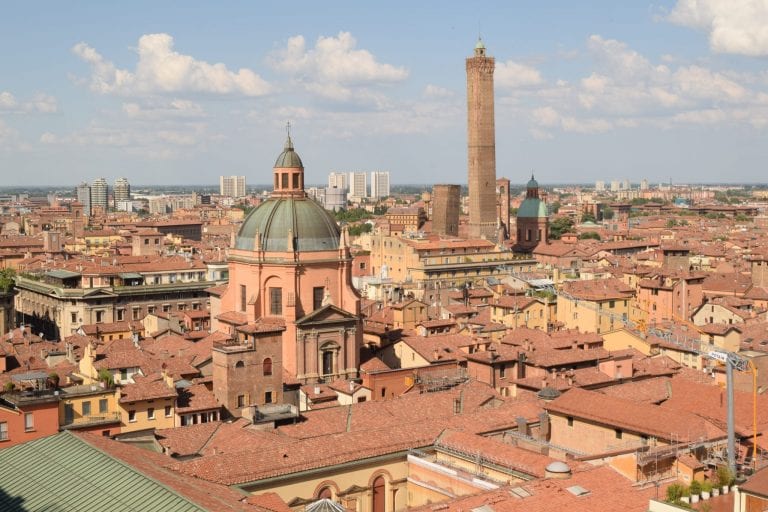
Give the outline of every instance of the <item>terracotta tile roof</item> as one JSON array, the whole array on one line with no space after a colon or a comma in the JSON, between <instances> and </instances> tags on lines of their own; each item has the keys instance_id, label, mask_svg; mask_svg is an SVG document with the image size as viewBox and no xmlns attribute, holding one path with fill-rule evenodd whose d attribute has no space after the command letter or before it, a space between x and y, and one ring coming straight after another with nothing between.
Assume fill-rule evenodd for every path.
<instances>
[{"instance_id":1,"label":"terracotta tile roof","mask_svg":"<svg viewBox=\"0 0 768 512\"><path fill-rule=\"evenodd\" d=\"M681 442L724 438L725 433L710 423L692 414L668 409L658 406L645 404L578 388L573 388L544 406L548 411L589 420L612 427L617 427L667 440L672 436Z\"/></svg>"},{"instance_id":2,"label":"terracotta tile roof","mask_svg":"<svg viewBox=\"0 0 768 512\"><path fill-rule=\"evenodd\" d=\"M570 479L545 479L513 485L495 490L453 499L447 502L410 509L414 512L466 512L472 510L478 510L490 512L546 512L553 511L586 512L604 511L647 512L650 499L655 497L658 490L654 487L640 488L608 466L600 466L574 470ZM567 489L574 486L578 486L586 490L587 494L578 496ZM523 489L528 496L521 498L514 489ZM665 490L663 485L659 491L662 496Z\"/></svg>"},{"instance_id":3,"label":"terracotta tile roof","mask_svg":"<svg viewBox=\"0 0 768 512\"><path fill-rule=\"evenodd\" d=\"M216 317L217 319L226 323L237 325L243 325L248 323L247 315L245 313L233 311L229 311L221 314Z\"/></svg>"},{"instance_id":4,"label":"terracotta tile roof","mask_svg":"<svg viewBox=\"0 0 768 512\"><path fill-rule=\"evenodd\" d=\"M615 278L603 279L571 281L565 282L562 287L563 291L572 296L578 299L587 300L593 300L628 299L632 297L634 290L623 282Z\"/></svg>"},{"instance_id":5,"label":"terracotta tile roof","mask_svg":"<svg viewBox=\"0 0 768 512\"><path fill-rule=\"evenodd\" d=\"M168 386L161 374L154 374L146 377L138 376L134 377L134 383L128 384L121 388L121 395L120 402L125 403L145 400L165 398L176 398L177 394L176 389Z\"/></svg>"},{"instance_id":6,"label":"terracotta tile roof","mask_svg":"<svg viewBox=\"0 0 768 512\"><path fill-rule=\"evenodd\" d=\"M245 501L250 505L254 505L266 512L292 512L292 510L280 497L276 492L268 492L262 494L249 496Z\"/></svg>"},{"instance_id":7,"label":"terracotta tile roof","mask_svg":"<svg viewBox=\"0 0 768 512\"><path fill-rule=\"evenodd\" d=\"M431 445L439 433L439 427L435 425L413 425L403 424L397 429L387 429L385 434L378 430L354 432L347 432L305 439L300 443L295 443L287 446L283 445L266 444L258 447L248 446L238 451L217 455L212 455L170 465L169 467L181 473L224 485L235 485L316 468L320 468L343 463Z\"/></svg>"},{"instance_id":8,"label":"terracotta tile roof","mask_svg":"<svg viewBox=\"0 0 768 512\"><path fill-rule=\"evenodd\" d=\"M452 430L444 431L437 441L436 446L452 449L470 455L481 455L483 459L503 467L522 472L533 477L543 478L545 474L545 467L556 459L500 441L494 438L486 437L470 433Z\"/></svg>"},{"instance_id":9,"label":"terracotta tile roof","mask_svg":"<svg viewBox=\"0 0 768 512\"><path fill-rule=\"evenodd\" d=\"M220 426L222 422L209 422L181 427L155 430L155 436L159 444L163 447L167 454L176 457L184 457L198 454Z\"/></svg>"},{"instance_id":10,"label":"terracotta tile roof","mask_svg":"<svg viewBox=\"0 0 768 512\"><path fill-rule=\"evenodd\" d=\"M663 403L662 407L670 411L684 411L706 419L722 429L726 428L727 399L725 390L714 384L704 384L692 381L688 379L675 377L671 379L671 397ZM745 436L751 436L753 431L753 394L735 390L734 410L735 428L738 435ZM757 432L763 432L768 430L768 395L760 394L757 397Z\"/></svg>"},{"instance_id":11,"label":"terracotta tile roof","mask_svg":"<svg viewBox=\"0 0 768 512\"><path fill-rule=\"evenodd\" d=\"M360 369L362 373L368 373L380 371L385 371L392 370L382 360L377 357L371 357L369 360L361 364Z\"/></svg>"},{"instance_id":12,"label":"terracotta tile roof","mask_svg":"<svg viewBox=\"0 0 768 512\"><path fill-rule=\"evenodd\" d=\"M465 354L461 348L476 343L471 337L459 334L439 334L424 337L411 335L403 337L399 342L407 345L425 359L430 362L444 361L449 360L464 360Z\"/></svg>"},{"instance_id":13,"label":"terracotta tile roof","mask_svg":"<svg viewBox=\"0 0 768 512\"><path fill-rule=\"evenodd\" d=\"M194 384L192 386L178 390L178 396L176 406L176 413L182 414L199 411L215 409L220 407L212 391L209 391L207 387L203 384Z\"/></svg>"},{"instance_id":14,"label":"terracotta tile roof","mask_svg":"<svg viewBox=\"0 0 768 512\"><path fill-rule=\"evenodd\" d=\"M601 388L596 391L607 395L626 399L641 403L654 404L659 404L668 399L671 391L671 382L669 378L663 377L658 377L636 381L626 382L611 386Z\"/></svg>"}]
</instances>

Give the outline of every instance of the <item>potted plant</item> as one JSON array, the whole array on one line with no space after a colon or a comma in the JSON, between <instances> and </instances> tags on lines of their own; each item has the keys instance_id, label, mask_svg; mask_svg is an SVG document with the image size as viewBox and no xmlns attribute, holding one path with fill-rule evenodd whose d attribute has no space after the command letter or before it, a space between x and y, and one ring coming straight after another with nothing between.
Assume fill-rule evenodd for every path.
<instances>
[{"instance_id":1,"label":"potted plant","mask_svg":"<svg viewBox=\"0 0 768 512\"><path fill-rule=\"evenodd\" d=\"M675 483L670 485L667 489L667 501L671 503L675 503L681 500L684 493L685 487L681 484Z\"/></svg>"},{"instance_id":2,"label":"potted plant","mask_svg":"<svg viewBox=\"0 0 768 512\"><path fill-rule=\"evenodd\" d=\"M689 488L691 499L691 503L694 504L699 502L701 491L701 482L694 479L691 484Z\"/></svg>"},{"instance_id":3,"label":"potted plant","mask_svg":"<svg viewBox=\"0 0 768 512\"><path fill-rule=\"evenodd\" d=\"M58 389L60 381L60 379L59 375L55 372L50 372L47 379L47 384L50 389Z\"/></svg>"},{"instance_id":4,"label":"potted plant","mask_svg":"<svg viewBox=\"0 0 768 512\"><path fill-rule=\"evenodd\" d=\"M113 386L113 378L111 372L105 368L102 368L98 373L98 380L102 388L107 388Z\"/></svg>"},{"instance_id":5,"label":"potted plant","mask_svg":"<svg viewBox=\"0 0 768 512\"><path fill-rule=\"evenodd\" d=\"M726 466L719 466L717 469L717 476L718 482L722 489L722 494L726 494L730 491L730 486L733 485L735 479L733 474L730 469Z\"/></svg>"},{"instance_id":6,"label":"potted plant","mask_svg":"<svg viewBox=\"0 0 768 512\"><path fill-rule=\"evenodd\" d=\"M6 393L9 393L14 391L15 387L14 383L9 381L9 382L6 383L3 388Z\"/></svg>"},{"instance_id":7,"label":"potted plant","mask_svg":"<svg viewBox=\"0 0 768 512\"><path fill-rule=\"evenodd\" d=\"M702 500L706 500L710 499L711 494L712 490L712 486L711 482L707 481L704 481L701 485L701 498Z\"/></svg>"},{"instance_id":8,"label":"potted plant","mask_svg":"<svg viewBox=\"0 0 768 512\"><path fill-rule=\"evenodd\" d=\"M690 488L687 486L683 486L682 495L680 499L682 503L686 504L686 505L691 503L691 499Z\"/></svg>"}]
</instances>

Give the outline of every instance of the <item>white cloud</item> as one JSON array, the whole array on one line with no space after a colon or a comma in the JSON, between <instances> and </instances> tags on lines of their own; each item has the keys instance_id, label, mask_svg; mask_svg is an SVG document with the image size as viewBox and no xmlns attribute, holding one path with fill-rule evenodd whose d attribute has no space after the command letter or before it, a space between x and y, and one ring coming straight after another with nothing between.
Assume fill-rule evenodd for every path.
<instances>
[{"instance_id":1,"label":"white cloud","mask_svg":"<svg viewBox=\"0 0 768 512\"><path fill-rule=\"evenodd\" d=\"M424 90L423 95L428 98L446 98L455 96L453 92L445 88L432 84L428 84Z\"/></svg>"},{"instance_id":2,"label":"white cloud","mask_svg":"<svg viewBox=\"0 0 768 512\"><path fill-rule=\"evenodd\" d=\"M25 113L37 112L40 113L54 113L58 111L58 106L57 101L53 96L42 93L35 94L31 100L20 103L14 95L6 90L0 93L0 112Z\"/></svg>"},{"instance_id":3,"label":"white cloud","mask_svg":"<svg viewBox=\"0 0 768 512\"><path fill-rule=\"evenodd\" d=\"M249 96L259 96L269 93L270 85L252 70L245 68L234 71L229 70L222 62L213 64L173 51L174 40L169 34L146 34L138 40L138 61L134 71L118 68L86 43L82 42L75 45L72 50L79 57L90 65L92 70L89 80L90 87L93 91L104 94L141 95L159 93L185 93L198 92L216 94L235 94Z\"/></svg>"},{"instance_id":4,"label":"white cloud","mask_svg":"<svg viewBox=\"0 0 768 512\"><path fill-rule=\"evenodd\" d=\"M500 94L497 104L507 115L500 118L530 119L530 134L536 138L547 138L560 131L587 134L644 126L668 128L682 124L708 126L742 124L761 129L768 127L768 73L720 70L662 58L656 63L619 41L593 35L588 38L586 44L593 66L582 77L570 82L560 80L532 87L512 89Z\"/></svg>"},{"instance_id":5,"label":"white cloud","mask_svg":"<svg viewBox=\"0 0 768 512\"><path fill-rule=\"evenodd\" d=\"M271 62L275 68L289 74L332 83L342 83L395 82L403 80L408 76L407 69L379 62L368 50L356 49L357 40L348 32L340 32L337 37L319 37L316 42L314 48L307 49L304 37L300 35L289 38L285 48L272 55Z\"/></svg>"},{"instance_id":6,"label":"white cloud","mask_svg":"<svg viewBox=\"0 0 768 512\"><path fill-rule=\"evenodd\" d=\"M508 60L509 61L497 63L494 75L494 80L496 85L502 88L530 87L542 84L544 81L539 71L533 67L523 64Z\"/></svg>"},{"instance_id":7,"label":"white cloud","mask_svg":"<svg viewBox=\"0 0 768 512\"><path fill-rule=\"evenodd\" d=\"M560 121L560 116L556 110L550 106L535 109L532 113L533 121L538 125L550 128L559 125Z\"/></svg>"},{"instance_id":8,"label":"white cloud","mask_svg":"<svg viewBox=\"0 0 768 512\"><path fill-rule=\"evenodd\" d=\"M708 33L709 43L712 50L719 53L728 53L752 56L768 56L768 3L764 0L679 0L667 18L671 22L684 26L702 30Z\"/></svg>"},{"instance_id":9,"label":"white cloud","mask_svg":"<svg viewBox=\"0 0 768 512\"><path fill-rule=\"evenodd\" d=\"M6 91L2 91L4 92L0 92L0 109L9 110L16 107L17 103L16 99L12 93Z\"/></svg>"},{"instance_id":10,"label":"white cloud","mask_svg":"<svg viewBox=\"0 0 768 512\"><path fill-rule=\"evenodd\" d=\"M155 120L175 118L195 118L204 117L205 113L201 105L193 101L180 99L174 99L168 102L151 101L142 103L138 102L130 102L122 104L122 110L130 119L140 119Z\"/></svg>"},{"instance_id":11,"label":"white cloud","mask_svg":"<svg viewBox=\"0 0 768 512\"><path fill-rule=\"evenodd\" d=\"M292 83L315 95L335 101L344 102L349 101L368 104L372 103L378 108L385 108L388 101L383 95L373 92L372 88L379 86L400 82L407 78L408 72L405 68L379 62L373 54L366 50L356 48L357 42L349 32L341 32L335 37L319 37L313 48L308 48L304 37L300 35L289 38L285 47L272 53L268 61L274 69L290 76Z\"/></svg>"}]
</instances>

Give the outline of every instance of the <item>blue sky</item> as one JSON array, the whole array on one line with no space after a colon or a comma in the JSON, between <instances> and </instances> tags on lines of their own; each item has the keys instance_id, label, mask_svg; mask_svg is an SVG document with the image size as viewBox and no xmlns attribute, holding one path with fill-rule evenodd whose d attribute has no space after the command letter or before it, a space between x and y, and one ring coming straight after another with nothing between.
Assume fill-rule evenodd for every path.
<instances>
[{"instance_id":1,"label":"blue sky","mask_svg":"<svg viewBox=\"0 0 768 512\"><path fill-rule=\"evenodd\" d=\"M394 2L76 2L16 2L3 6L0 22L0 173L3 185L73 184L98 177L126 177L134 184L214 184L220 174L245 174L249 184L270 183L271 167L282 146L288 120L310 184L324 182L330 170L390 170L393 183L466 182L466 115L464 58L470 55L479 30L496 62L496 126L497 174L523 184L532 169L543 184L618 179L688 182L764 182L768 126L768 3L761 0L670 0L652 3L638 1Z\"/></svg>"}]
</instances>

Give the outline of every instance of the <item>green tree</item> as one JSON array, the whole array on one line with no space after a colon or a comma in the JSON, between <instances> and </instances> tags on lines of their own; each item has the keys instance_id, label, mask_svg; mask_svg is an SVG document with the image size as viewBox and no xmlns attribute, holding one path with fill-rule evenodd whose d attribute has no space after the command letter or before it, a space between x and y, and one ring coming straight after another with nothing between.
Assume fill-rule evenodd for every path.
<instances>
[{"instance_id":1,"label":"green tree","mask_svg":"<svg viewBox=\"0 0 768 512\"><path fill-rule=\"evenodd\" d=\"M666 227L670 228L674 227L678 225L678 223L676 219L669 219L666 224Z\"/></svg>"},{"instance_id":2,"label":"green tree","mask_svg":"<svg viewBox=\"0 0 768 512\"><path fill-rule=\"evenodd\" d=\"M597 232L593 231L590 231L579 234L578 239L582 240L589 239L597 240L601 240L601 236Z\"/></svg>"},{"instance_id":3,"label":"green tree","mask_svg":"<svg viewBox=\"0 0 768 512\"><path fill-rule=\"evenodd\" d=\"M574 224L572 219L565 217L560 217L552 221L549 226L550 234L549 239L560 239L563 234L572 230Z\"/></svg>"},{"instance_id":4,"label":"green tree","mask_svg":"<svg viewBox=\"0 0 768 512\"><path fill-rule=\"evenodd\" d=\"M349 227L349 236L359 236L364 233L368 233L372 231L373 226L368 223L362 223Z\"/></svg>"},{"instance_id":5,"label":"green tree","mask_svg":"<svg viewBox=\"0 0 768 512\"><path fill-rule=\"evenodd\" d=\"M561 206L561 204L559 201L555 201L549 205L550 210L552 214L556 214L558 213Z\"/></svg>"},{"instance_id":6,"label":"green tree","mask_svg":"<svg viewBox=\"0 0 768 512\"><path fill-rule=\"evenodd\" d=\"M614 218L615 212L613 209L608 206L606 206L602 211L602 215L604 220L610 220Z\"/></svg>"},{"instance_id":7,"label":"green tree","mask_svg":"<svg viewBox=\"0 0 768 512\"><path fill-rule=\"evenodd\" d=\"M590 222L596 222L596 218L595 217L591 212L587 212L587 213L582 214L581 222L583 223Z\"/></svg>"},{"instance_id":8,"label":"green tree","mask_svg":"<svg viewBox=\"0 0 768 512\"><path fill-rule=\"evenodd\" d=\"M15 284L15 280L16 274L15 270L11 268L5 268L0 271L0 288L3 292L7 292L12 289Z\"/></svg>"}]
</instances>

